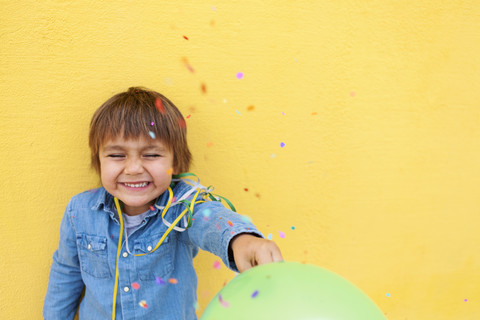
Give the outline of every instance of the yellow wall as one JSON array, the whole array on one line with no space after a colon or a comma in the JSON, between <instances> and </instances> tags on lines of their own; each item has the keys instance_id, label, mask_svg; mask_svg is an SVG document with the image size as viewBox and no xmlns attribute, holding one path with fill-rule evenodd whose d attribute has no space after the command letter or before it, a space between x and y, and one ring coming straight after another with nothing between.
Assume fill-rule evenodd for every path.
<instances>
[{"instance_id":1,"label":"yellow wall","mask_svg":"<svg viewBox=\"0 0 480 320\"><path fill-rule=\"evenodd\" d=\"M97 185L99 180L89 168L87 137L89 119L96 108L113 94L138 84L160 91L176 103L188 119L189 139L195 160L193 169L205 184L214 184L217 191L231 199L242 213L249 215L265 235L272 234L287 260L306 262L326 267L355 283L379 305L389 319L480 319L479 199L480 163L480 6L478 1L212 1L1 1L0 41L0 178L0 239L2 250L0 261L0 319L40 319L52 255L57 245L60 220L70 196ZM199 314L233 272L213 269L214 256L204 252L194 261L199 274ZM244 79L236 79L237 72L244 72Z\"/></svg>"}]
</instances>

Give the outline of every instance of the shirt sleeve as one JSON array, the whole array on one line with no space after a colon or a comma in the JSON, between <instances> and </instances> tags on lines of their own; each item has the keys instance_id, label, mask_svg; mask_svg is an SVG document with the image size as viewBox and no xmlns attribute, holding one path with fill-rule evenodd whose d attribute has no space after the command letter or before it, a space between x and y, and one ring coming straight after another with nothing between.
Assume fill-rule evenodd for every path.
<instances>
[{"instance_id":1,"label":"shirt sleeve","mask_svg":"<svg viewBox=\"0 0 480 320\"><path fill-rule=\"evenodd\" d=\"M207 202L196 205L194 209L193 216L194 220L190 228L187 230L190 241L195 245L220 257L226 266L235 272L239 272L233 258L233 254L229 254L230 241L237 235L247 233L263 238L263 236L251 222L249 218L234 212L224 207L223 204L217 201L207 201Z\"/></svg>"},{"instance_id":2,"label":"shirt sleeve","mask_svg":"<svg viewBox=\"0 0 480 320\"><path fill-rule=\"evenodd\" d=\"M43 314L44 319L49 320L57 320L74 319L79 304L80 298L84 285L81 274L76 241L76 237L72 222L71 201L65 211L61 224L59 245L53 256L53 262L51 266L47 291L44 303Z\"/></svg>"}]
</instances>

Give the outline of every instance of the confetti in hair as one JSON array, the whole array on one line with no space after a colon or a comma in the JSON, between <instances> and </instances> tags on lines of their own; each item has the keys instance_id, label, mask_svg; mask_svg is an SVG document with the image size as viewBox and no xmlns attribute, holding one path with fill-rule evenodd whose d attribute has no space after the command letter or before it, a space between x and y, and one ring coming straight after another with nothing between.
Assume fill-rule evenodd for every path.
<instances>
[{"instance_id":1,"label":"confetti in hair","mask_svg":"<svg viewBox=\"0 0 480 320\"><path fill-rule=\"evenodd\" d=\"M164 108L163 103L160 97L157 97L155 101L155 105L157 109L160 113L165 114L166 112Z\"/></svg>"}]
</instances>

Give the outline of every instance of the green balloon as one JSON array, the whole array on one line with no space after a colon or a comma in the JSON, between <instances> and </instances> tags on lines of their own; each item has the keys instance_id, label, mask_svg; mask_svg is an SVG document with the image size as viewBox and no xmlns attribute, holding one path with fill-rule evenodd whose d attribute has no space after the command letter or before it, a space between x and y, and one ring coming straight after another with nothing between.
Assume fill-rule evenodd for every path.
<instances>
[{"instance_id":1,"label":"green balloon","mask_svg":"<svg viewBox=\"0 0 480 320\"><path fill-rule=\"evenodd\" d=\"M227 284L211 301L201 316L201 320L241 320L245 319L280 320L292 319L299 320L311 320L315 319L328 320L386 320L385 316L370 298L354 285L340 276L323 268L313 265L294 262L277 262L254 267L238 275Z\"/></svg>"}]
</instances>

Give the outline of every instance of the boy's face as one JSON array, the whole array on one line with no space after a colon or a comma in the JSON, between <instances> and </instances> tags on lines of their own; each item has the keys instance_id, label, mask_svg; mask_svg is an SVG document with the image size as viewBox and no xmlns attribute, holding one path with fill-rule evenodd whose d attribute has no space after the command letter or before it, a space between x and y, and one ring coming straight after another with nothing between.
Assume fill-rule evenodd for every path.
<instances>
[{"instance_id":1,"label":"boy's face","mask_svg":"<svg viewBox=\"0 0 480 320\"><path fill-rule=\"evenodd\" d=\"M101 180L103 185L108 192L123 202L125 214L136 215L144 212L148 210L150 206L154 204L156 198L166 191L171 182L172 176L172 172L173 154L160 140L141 137L137 139L130 140L126 140L122 137L111 140L108 140L101 146L99 154L101 173Z\"/></svg>"}]
</instances>

